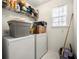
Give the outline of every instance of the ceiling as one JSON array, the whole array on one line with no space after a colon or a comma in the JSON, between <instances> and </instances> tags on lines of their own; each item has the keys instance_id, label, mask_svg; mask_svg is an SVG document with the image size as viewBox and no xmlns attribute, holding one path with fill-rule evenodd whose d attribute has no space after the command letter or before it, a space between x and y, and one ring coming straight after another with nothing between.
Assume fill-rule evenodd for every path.
<instances>
[{"instance_id":1,"label":"ceiling","mask_svg":"<svg viewBox=\"0 0 79 59\"><path fill-rule=\"evenodd\" d=\"M49 1L50 0L28 0L26 1L32 5L32 6L36 7Z\"/></svg>"}]
</instances>

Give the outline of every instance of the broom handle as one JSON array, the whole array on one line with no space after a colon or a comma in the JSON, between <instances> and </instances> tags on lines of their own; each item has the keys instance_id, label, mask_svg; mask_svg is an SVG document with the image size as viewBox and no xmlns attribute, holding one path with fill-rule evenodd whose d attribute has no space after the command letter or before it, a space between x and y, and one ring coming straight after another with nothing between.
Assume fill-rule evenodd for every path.
<instances>
[{"instance_id":1,"label":"broom handle","mask_svg":"<svg viewBox=\"0 0 79 59\"><path fill-rule=\"evenodd\" d=\"M70 20L70 23L68 28L67 33L65 38L64 47L65 48L67 40L67 39L69 32L69 31L71 24L73 16L73 12Z\"/></svg>"}]
</instances>

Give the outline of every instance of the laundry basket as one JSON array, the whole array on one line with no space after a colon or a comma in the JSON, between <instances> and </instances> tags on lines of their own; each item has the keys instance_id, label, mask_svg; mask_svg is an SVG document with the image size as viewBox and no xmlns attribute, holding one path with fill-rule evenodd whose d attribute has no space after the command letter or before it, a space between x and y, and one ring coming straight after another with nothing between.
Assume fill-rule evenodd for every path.
<instances>
[{"instance_id":1,"label":"laundry basket","mask_svg":"<svg viewBox=\"0 0 79 59\"><path fill-rule=\"evenodd\" d=\"M15 37L20 37L30 35L30 29L31 23L30 22L26 22L22 21L10 20L12 21L8 21L10 31L8 32L10 32L10 36Z\"/></svg>"}]
</instances>

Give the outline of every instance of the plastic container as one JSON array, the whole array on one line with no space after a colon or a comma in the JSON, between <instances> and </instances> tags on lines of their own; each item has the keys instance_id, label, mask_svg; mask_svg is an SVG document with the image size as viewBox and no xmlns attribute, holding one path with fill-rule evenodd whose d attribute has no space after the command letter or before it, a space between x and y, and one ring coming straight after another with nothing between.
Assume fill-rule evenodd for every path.
<instances>
[{"instance_id":1,"label":"plastic container","mask_svg":"<svg viewBox=\"0 0 79 59\"><path fill-rule=\"evenodd\" d=\"M12 21L8 21L10 32L10 36L15 37L20 37L30 35L30 29L31 23L30 22L26 22L22 21L10 20Z\"/></svg>"},{"instance_id":2,"label":"plastic container","mask_svg":"<svg viewBox=\"0 0 79 59\"><path fill-rule=\"evenodd\" d=\"M33 29L33 34L35 34L46 33L47 23L48 22L42 21L37 21L33 23L33 27L34 31Z\"/></svg>"}]
</instances>

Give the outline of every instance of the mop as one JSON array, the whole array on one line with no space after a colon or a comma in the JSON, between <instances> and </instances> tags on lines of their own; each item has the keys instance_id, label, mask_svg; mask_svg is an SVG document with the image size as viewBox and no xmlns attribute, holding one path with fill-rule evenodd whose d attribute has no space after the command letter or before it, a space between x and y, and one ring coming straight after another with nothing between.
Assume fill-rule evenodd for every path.
<instances>
[{"instance_id":1,"label":"mop","mask_svg":"<svg viewBox=\"0 0 79 59\"><path fill-rule=\"evenodd\" d=\"M66 44L68 39L67 40L69 32L72 20L73 16L73 13L72 13L69 25L67 32L64 43L64 47L59 49L61 50L59 51L60 55L62 55L63 57L65 49L66 48ZM63 59L62 57L61 59Z\"/></svg>"}]
</instances>

